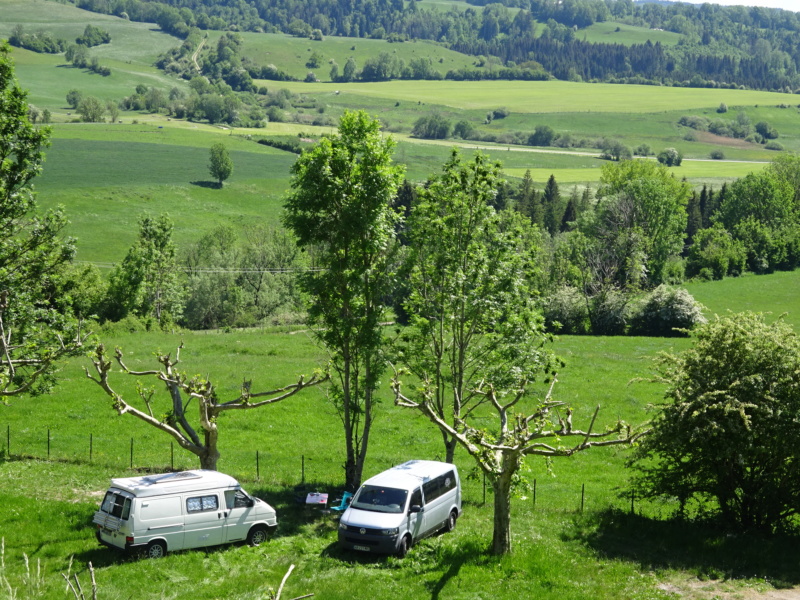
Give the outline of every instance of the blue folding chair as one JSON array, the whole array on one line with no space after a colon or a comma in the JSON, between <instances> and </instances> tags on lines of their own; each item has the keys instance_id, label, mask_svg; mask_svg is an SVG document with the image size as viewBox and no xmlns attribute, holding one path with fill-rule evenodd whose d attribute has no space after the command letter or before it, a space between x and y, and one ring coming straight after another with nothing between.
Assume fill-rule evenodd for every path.
<instances>
[{"instance_id":1,"label":"blue folding chair","mask_svg":"<svg viewBox=\"0 0 800 600\"><path fill-rule=\"evenodd\" d=\"M339 505L330 507L330 511L331 510L339 512L342 512L347 509L353 496L353 494L349 492L344 492L339 504Z\"/></svg>"}]
</instances>

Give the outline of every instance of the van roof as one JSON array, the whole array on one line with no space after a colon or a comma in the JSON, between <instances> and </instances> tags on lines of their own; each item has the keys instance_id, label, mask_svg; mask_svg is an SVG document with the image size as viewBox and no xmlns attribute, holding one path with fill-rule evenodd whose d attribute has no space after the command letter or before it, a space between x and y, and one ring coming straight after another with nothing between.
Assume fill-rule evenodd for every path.
<instances>
[{"instance_id":1,"label":"van roof","mask_svg":"<svg viewBox=\"0 0 800 600\"><path fill-rule=\"evenodd\" d=\"M435 477L456 469L455 465L438 461L416 460L411 460L371 477L364 484L412 490L416 488L421 484Z\"/></svg>"},{"instance_id":2,"label":"van roof","mask_svg":"<svg viewBox=\"0 0 800 600\"><path fill-rule=\"evenodd\" d=\"M188 492L213 488L238 488L239 484L237 480L220 472L208 470L194 470L171 473L155 474L137 477L121 478L112 478L110 486L127 491L139 497L162 495L172 493Z\"/></svg>"}]
</instances>

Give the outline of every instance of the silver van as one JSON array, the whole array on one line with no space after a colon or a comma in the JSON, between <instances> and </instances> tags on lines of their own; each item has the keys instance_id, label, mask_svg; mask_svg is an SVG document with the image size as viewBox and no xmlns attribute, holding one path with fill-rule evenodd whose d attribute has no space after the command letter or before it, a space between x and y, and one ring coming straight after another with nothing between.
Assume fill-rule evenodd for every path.
<instances>
[{"instance_id":1,"label":"silver van","mask_svg":"<svg viewBox=\"0 0 800 600\"><path fill-rule=\"evenodd\" d=\"M269 504L247 494L234 478L215 471L196 470L182 472L113 479L99 509L93 517L98 541L107 546L123 550L144 551L149 558L159 558L169 551L202 547L242 541L257 545L267 540L269 532L277 526L276 512Z\"/></svg>"},{"instance_id":2,"label":"silver van","mask_svg":"<svg viewBox=\"0 0 800 600\"><path fill-rule=\"evenodd\" d=\"M461 488L457 468L452 464L434 461L412 460L385 471L367 480L354 496L349 507L342 515L339 523L338 540L341 547L356 551L382 553L393 553L403 557L417 540L443 529L452 531L461 512Z\"/></svg>"}]
</instances>

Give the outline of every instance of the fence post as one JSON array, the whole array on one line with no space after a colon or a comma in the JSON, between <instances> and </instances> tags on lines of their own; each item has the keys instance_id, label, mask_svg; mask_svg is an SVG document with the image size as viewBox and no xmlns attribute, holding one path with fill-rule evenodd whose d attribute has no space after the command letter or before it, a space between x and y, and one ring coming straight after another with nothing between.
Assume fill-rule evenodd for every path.
<instances>
[{"instance_id":1,"label":"fence post","mask_svg":"<svg viewBox=\"0 0 800 600\"><path fill-rule=\"evenodd\" d=\"M10 425L7 425L7 455L10 459Z\"/></svg>"},{"instance_id":2,"label":"fence post","mask_svg":"<svg viewBox=\"0 0 800 600\"><path fill-rule=\"evenodd\" d=\"M301 484L305 484L305 457L303 454L301 457Z\"/></svg>"},{"instance_id":3,"label":"fence post","mask_svg":"<svg viewBox=\"0 0 800 600\"><path fill-rule=\"evenodd\" d=\"M484 470L483 475L483 503L485 506L486 502L486 474Z\"/></svg>"},{"instance_id":4,"label":"fence post","mask_svg":"<svg viewBox=\"0 0 800 600\"><path fill-rule=\"evenodd\" d=\"M256 452L256 462L257 480L260 480L260 457L258 449Z\"/></svg>"},{"instance_id":5,"label":"fence post","mask_svg":"<svg viewBox=\"0 0 800 600\"><path fill-rule=\"evenodd\" d=\"M585 484L582 484L581 499L581 503L580 512L583 513L584 511L585 488Z\"/></svg>"},{"instance_id":6,"label":"fence post","mask_svg":"<svg viewBox=\"0 0 800 600\"><path fill-rule=\"evenodd\" d=\"M47 459L50 460L50 449L51 441L50 428L48 428L47 431Z\"/></svg>"},{"instance_id":7,"label":"fence post","mask_svg":"<svg viewBox=\"0 0 800 600\"><path fill-rule=\"evenodd\" d=\"M632 515L633 515L635 511L634 509L634 505L635 493L632 489L631 494L631 509L630 511Z\"/></svg>"},{"instance_id":8,"label":"fence post","mask_svg":"<svg viewBox=\"0 0 800 600\"><path fill-rule=\"evenodd\" d=\"M134 444L134 438L132 437L130 441L130 467L132 470L133 466Z\"/></svg>"},{"instance_id":9,"label":"fence post","mask_svg":"<svg viewBox=\"0 0 800 600\"><path fill-rule=\"evenodd\" d=\"M89 460L90 464L92 462L93 452L93 433L90 433L90 441L89 456Z\"/></svg>"},{"instance_id":10,"label":"fence post","mask_svg":"<svg viewBox=\"0 0 800 600\"><path fill-rule=\"evenodd\" d=\"M538 480L534 479L533 484L533 504L535 507L536 503L537 485L537 481Z\"/></svg>"},{"instance_id":11,"label":"fence post","mask_svg":"<svg viewBox=\"0 0 800 600\"><path fill-rule=\"evenodd\" d=\"M174 471L174 442L170 441L171 459L171 470Z\"/></svg>"}]
</instances>

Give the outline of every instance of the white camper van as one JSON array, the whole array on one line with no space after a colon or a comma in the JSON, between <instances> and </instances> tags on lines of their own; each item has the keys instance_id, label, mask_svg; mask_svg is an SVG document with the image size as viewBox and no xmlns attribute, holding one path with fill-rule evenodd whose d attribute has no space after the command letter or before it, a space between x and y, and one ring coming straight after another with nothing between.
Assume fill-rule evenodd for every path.
<instances>
[{"instance_id":1,"label":"white camper van","mask_svg":"<svg viewBox=\"0 0 800 600\"><path fill-rule=\"evenodd\" d=\"M433 461L412 460L381 473L367 480L354 496L349 507L341 516L338 533L339 544L344 548L365 552L394 553L404 557L414 542L442 529L452 531L461 512L461 487L456 467L451 464Z\"/></svg>"},{"instance_id":2,"label":"white camper van","mask_svg":"<svg viewBox=\"0 0 800 600\"><path fill-rule=\"evenodd\" d=\"M247 494L233 477L214 471L196 470L136 477L112 479L103 501L93 520L97 527L96 535L99 543L125 550L144 550L149 558L159 558L169 551L209 546L245 540L253 546L266 541L269 532L277 526L276 512L269 504Z\"/></svg>"}]
</instances>

